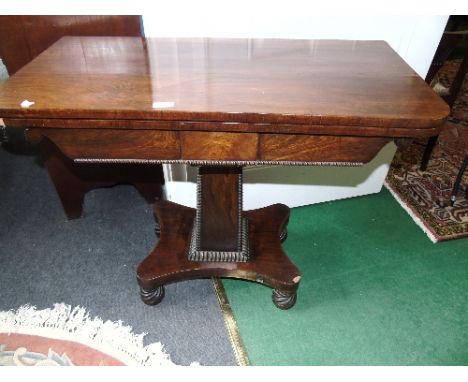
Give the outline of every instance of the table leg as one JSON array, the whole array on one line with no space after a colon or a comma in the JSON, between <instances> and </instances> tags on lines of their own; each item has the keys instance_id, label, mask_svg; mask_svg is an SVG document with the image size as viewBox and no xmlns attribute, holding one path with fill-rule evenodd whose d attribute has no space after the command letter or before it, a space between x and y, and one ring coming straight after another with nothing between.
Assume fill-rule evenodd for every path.
<instances>
[{"instance_id":1,"label":"table leg","mask_svg":"<svg viewBox=\"0 0 468 382\"><path fill-rule=\"evenodd\" d=\"M120 164L86 163L75 163L64 155L52 142L45 139L39 143L39 149L46 168L54 185L68 219L76 219L81 217L83 210L83 204L86 193L93 189L127 183L132 184L149 205L163 197L164 176L160 165L156 166L147 164Z\"/></svg>"},{"instance_id":2,"label":"table leg","mask_svg":"<svg viewBox=\"0 0 468 382\"><path fill-rule=\"evenodd\" d=\"M68 219L76 219L80 218L83 212L83 206L85 194L88 190L86 183L81 180L79 175L71 169L72 161L64 156L52 143L44 141L39 144L39 149L46 168L58 195Z\"/></svg>"},{"instance_id":3,"label":"table leg","mask_svg":"<svg viewBox=\"0 0 468 382\"><path fill-rule=\"evenodd\" d=\"M294 305L300 280L300 272L288 258L282 249L281 240L285 238L290 209L281 203L250 211L242 211L242 168L238 167L201 167L198 175L197 210L166 201L160 201L155 204L155 216L160 225L160 239L155 249L138 265L137 276L142 300L148 304L157 304L164 298L164 284L185 280L209 277L224 277L242 279L260 283L273 288L273 301L279 309L288 309Z\"/></svg>"}]
</instances>

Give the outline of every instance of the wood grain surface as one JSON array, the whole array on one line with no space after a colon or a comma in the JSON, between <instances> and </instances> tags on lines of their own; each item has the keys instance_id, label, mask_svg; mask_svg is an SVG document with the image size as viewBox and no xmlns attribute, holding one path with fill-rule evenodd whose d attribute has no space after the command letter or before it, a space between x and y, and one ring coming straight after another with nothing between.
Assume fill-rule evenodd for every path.
<instances>
[{"instance_id":1,"label":"wood grain surface","mask_svg":"<svg viewBox=\"0 0 468 382\"><path fill-rule=\"evenodd\" d=\"M200 211L201 215L200 230L200 250L229 251L239 251L242 249L238 245L238 233L240 229L240 215L242 212L242 193L239 192L241 179L238 177L242 172L242 168L213 166L215 167L201 167L199 173L202 179L199 186L201 202Z\"/></svg>"},{"instance_id":2,"label":"wood grain surface","mask_svg":"<svg viewBox=\"0 0 468 382\"><path fill-rule=\"evenodd\" d=\"M281 126L298 124L320 126L333 126L339 135L349 126L403 129L399 134L412 129L433 129L439 127L448 115L449 108L416 73L383 41L351 41L313 40L181 38L149 39L134 37L64 37L53 45L0 86L0 117L20 119L25 125L30 119L100 119L103 124L115 120L127 120L130 128L133 120L168 121L201 121L266 124L271 132L282 133ZM169 102L172 106L164 108L153 107L153 102ZM19 104L26 99L35 102L30 108L21 108ZM173 129L184 129L182 124L174 124Z\"/></svg>"},{"instance_id":3,"label":"wood grain surface","mask_svg":"<svg viewBox=\"0 0 468 382\"><path fill-rule=\"evenodd\" d=\"M164 130L89 129L80 129L34 128L25 132L30 142L39 143L45 138L53 142L69 159L81 159L141 161L155 160L168 161L207 161L240 162L270 161L295 162L325 162L368 163L391 138L375 137L274 134L208 132L195 132Z\"/></svg>"},{"instance_id":4,"label":"wood grain surface","mask_svg":"<svg viewBox=\"0 0 468 382\"><path fill-rule=\"evenodd\" d=\"M93 129L77 129L69 130L52 128L50 129L31 129L26 132L28 139L32 142L38 143L45 137L54 143L70 159L83 158L112 159L153 159L155 156L164 159L180 159L180 153L179 140L176 132L170 131L136 130L117 130L107 129L103 130Z\"/></svg>"}]
</instances>

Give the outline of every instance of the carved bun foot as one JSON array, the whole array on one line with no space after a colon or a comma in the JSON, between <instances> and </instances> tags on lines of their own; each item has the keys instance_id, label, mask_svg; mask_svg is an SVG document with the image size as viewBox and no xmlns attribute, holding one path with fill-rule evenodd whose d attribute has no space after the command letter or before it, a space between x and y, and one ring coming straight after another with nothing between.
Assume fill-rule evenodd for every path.
<instances>
[{"instance_id":1,"label":"carved bun foot","mask_svg":"<svg viewBox=\"0 0 468 382\"><path fill-rule=\"evenodd\" d=\"M140 296L143 302L148 305L156 305L160 303L163 299L165 294L164 286L159 286L154 289L148 290L140 287Z\"/></svg>"},{"instance_id":2,"label":"carved bun foot","mask_svg":"<svg viewBox=\"0 0 468 382\"><path fill-rule=\"evenodd\" d=\"M280 236L280 240L282 244L287 238L288 236L288 231L286 227L281 231Z\"/></svg>"},{"instance_id":3,"label":"carved bun foot","mask_svg":"<svg viewBox=\"0 0 468 382\"><path fill-rule=\"evenodd\" d=\"M285 310L289 309L295 305L297 299L297 295L296 292L285 292L274 289L272 294L272 298L273 302L277 308L284 310Z\"/></svg>"}]
</instances>

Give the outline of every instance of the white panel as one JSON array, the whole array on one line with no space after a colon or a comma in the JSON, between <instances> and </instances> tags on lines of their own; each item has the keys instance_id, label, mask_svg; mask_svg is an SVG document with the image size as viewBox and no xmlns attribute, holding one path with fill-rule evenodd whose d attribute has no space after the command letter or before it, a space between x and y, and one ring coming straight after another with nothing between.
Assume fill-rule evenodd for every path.
<instances>
[{"instance_id":1,"label":"white panel","mask_svg":"<svg viewBox=\"0 0 468 382\"><path fill-rule=\"evenodd\" d=\"M369 40L385 40L422 78L426 74L449 16L437 16L429 15L419 16L397 15L362 16L348 15L335 16L313 15L313 8L303 3L301 7L286 12L281 8L272 8L267 11L257 5L246 8L236 7L234 2L223 2L205 9L196 5L196 1L182 13L177 7L166 6L153 14L143 15L143 20L145 35L149 37L244 37L324 39Z\"/></svg>"},{"instance_id":2,"label":"white panel","mask_svg":"<svg viewBox=\"0 0 468 382\"><path fill-rule=\"evenodd\" d=\"M397 147L392 143L388 143L372 161L361 167L339 167L273 166L266 168L245 168L244 173L244 209L258 208L276 203L284 203L290 207L294 207L316 203L376 193L380 192L391 162ZM166 186L167 199L191 207L196 207L196 183L192 181L167 181ZM193 175L188 178L194 180Z\"/></svg>"},{"instance_id":3,"label":"white panel","mask_svg":"<svg viewBox=\"0 0 468 382\"><path fill-rule=\"evenodd\" d=\"M389 166L397 147L391 142L382 149L372 161L362 167L306 167L302 166L292 167L273 167L263 170L261 175L253 176L249 171L245 171L244 200L245 209L257 208L276 203L284 203L290 207L294 207L364 195L380 192L385 178L389 169Z\"/></svg>"},{"instance_id":4,"label":"white panel","mask_svg":"<svg viewBox=\"0 0 468 382\"><path fill-rule=\"evenodd\" d=\"M414 24L413 32L407 47L406 51L399 52L403 59L423 78L425 78L428 71L434 55L439 43L448 20L448 16L412 16L412 20Z\"/></svg>"}]
</instances>

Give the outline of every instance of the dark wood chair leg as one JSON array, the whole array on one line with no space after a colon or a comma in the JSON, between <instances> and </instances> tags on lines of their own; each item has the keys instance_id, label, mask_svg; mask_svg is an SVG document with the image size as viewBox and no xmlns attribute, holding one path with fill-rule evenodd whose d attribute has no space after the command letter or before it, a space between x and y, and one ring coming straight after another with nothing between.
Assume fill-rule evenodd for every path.
<instances>
[{"instance_id":1,"label":"dark wood chair leg","mask_svg":"<svg viewBox=\"0 0 468 382\"><path fill-rule=\"evenodd\" d=\"M438 135L436 136L430 137L426 146L423 154L421 163L420 168L421 171L426 171L429 160L431 156L433 150L436 144L438 139Z\"/></svg>"},{"instance_id":2,"label":"dark wood chair leg","mask_svg":"<svg viewBox=\"0 0 468 382\"><path fill-rule=\"evenodd\" d=\"M452 32L446 31L442 37L426 77L425 81L430 85L439 70L450 56L453 51L466 39L466 33ZM440 95L452 110L453 106L462 87L468 68L468 50L465 48L464 57L448 90L448 94ZM422 171L426 171L429 160L438 138L438 136L430 138L424 151L420 167Z\"/></svg>"},{"instance_id":3,"label":"dark wood chair leg","mask_svg":"<svg viewBox=\"0 0 468 382\"><path fill-rule=\"evenodd\" d=\"M456 195L460 187L460 184L463 177L464 172L465 172L468 165L468 156L466 156L454 183L454 185L451 196L451 201L450 199L451 206L453 206L456 199ZM468 187L466 187L465 192L465 198L467 198L468 192Z\"/></svg>"}]
</instances>

